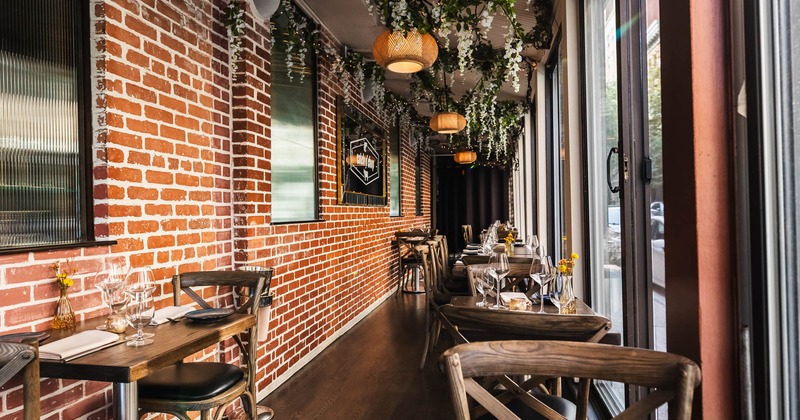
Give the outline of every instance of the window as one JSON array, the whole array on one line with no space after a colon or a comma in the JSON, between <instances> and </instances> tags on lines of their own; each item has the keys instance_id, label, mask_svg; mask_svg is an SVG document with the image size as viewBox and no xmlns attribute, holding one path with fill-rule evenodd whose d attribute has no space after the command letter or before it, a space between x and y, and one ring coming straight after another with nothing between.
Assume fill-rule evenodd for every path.
<instances>
[{"instance_id":1,"label":"window","mask_svg":"<svg viewBox=\"0 0 800 420\"><path fill-rule=\"evenodd\" d=\"M65 1L29 0L29 1L0 1L0 250L79 243L93 238L90 209L85 197L91 191L87 183L85 145L89 142L84 123L89 121L84 114L86 99L83 93L85 76L83 59L86 40L82 33L87 13L85 2L77 0Z\"/></svg>"},{"instance_id":2,"label":"window","mask_svg":"<svg viewBox=\"0 0 800 420\"><path fill-rule=\"evenodd\" d=\"M415 172L416 170L415 179L415 216L422 216L423 214L422 192L421 159L421 153L419 145L417 145L416 149Z\"/></svg>"},{"instance_id":3,"label":"window","mask_svg":"<svg viewBox=\"0 0 800 420\"><path fill-rule=\"evenodd\" d=\"M563 94L561 56L561 51L556 40L553 46L546 70L546 121L547 125L546 156L546 184L548 201L547 214L548 231L552 233L548 235L546 247L554 261L558 261L564 253L562 236L566 231L565 206L563 189L565 148L565 139L563 121Z\"/></svg>"},{"instance_id":4,"label":"window","mask_svg":"<svg viewBox=\"0 0 800 420\"><path fill-rule=\"evenodd\" d=\"M279 13L280 19L276 21L275 40L272 50L271 119L272 148L271 165L271 174L272 222L299 222L316 220L318 215L317 140L317 116L316 85L317 81L316 58L313 48L309 48L302 63L295 54L290 74L287 65L286 43L282 42L280 29L286 25L286 17Z\"/></svg>"},{"instance_id":5,"label":"window","mask_svg":"<svg viewBox=\"0 0 800 420\"><path fill-rule=\"evenodd\" d=\"M741 402L743 418L800 418L800 379L797 374L800 363L800 332L798 308L800 301L797 279L800 269L798 254L798 233L800 229L800 84L800 6L794 0L769 0L747 1L739 0L732 3L734 19L733 78L734 91L736 148L745 152L737 156L737 190L742 192L737 198L737 209L743 222L738 230L737 250L740 326L744 391Z\"/></svg>"},{"instance_id":6,"label":"window","mask_svg":"<svg viewBox=\"0 0 800 420\"><path fill-rule=\"evenodd\" d=\"M395 119L395 125L390 129L389 148L390 159L389 160L390 208L390 216L401 216L401 170L400 131L398 121Z\"/></svg>"}]
</instances>

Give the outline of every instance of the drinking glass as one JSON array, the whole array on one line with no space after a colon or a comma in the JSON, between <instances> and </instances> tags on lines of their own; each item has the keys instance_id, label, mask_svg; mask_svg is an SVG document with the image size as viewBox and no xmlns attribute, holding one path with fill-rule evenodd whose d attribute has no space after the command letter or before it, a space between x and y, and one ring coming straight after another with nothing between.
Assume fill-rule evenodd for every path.
<instances>
[{"instance_id":1,"label":"drinking glass","mask_svg":"<svg viewBox=\"0 0 800 420\"><path fill-rule=\"evenodd\" d=\"M558 309L558 313L560 313L562 304L561 301L561 297L563 290L563 281L560 275L556 274L552 281L550 282L549 293L550 300Z\"/></svg>"},{"instance_id":2,"label":"drinking glass","mask_svg":"<svg viewBox=\"0 0 800 420\"><path fill-rule=\"evenodd\" d=\"M529 234L526 238L526 248L530 251L532 255L537 255L536 252L539 247L539 240L537 235L533 234Z\"/></svg>"},{"instance_id":3,"label":"drinking glass","mask_svg":"<svg viewBox=\"0 0 800 420\"><path fill-rule=\"evenodd\" d=\"M126 279L128 270L124 263L118 262L113 262L108 264L107 268L96 273L94 279L94 286L102 292L102 297L104 302L109 308L109 316L113 315L123 307L127 301L127 296L125 293ZM100 330L106 330L106 323L96 326Z\"/></svg>"},{"instance_id":4,"label":"drinking glass","mask_svg":"<svg viewBox=\"0 0 800 420\"><path fill-rule=\"evenodd\" d=\"M554 275L555 269L552 265L551 259L548 255L538 260L535 259L531 266L529 274L532 280L540 285L539 295L540 299L540 309L537 313L544 313L543 306L545 290Z\"/></svg>"},{"instance_id":5,"label":"drinking glass","mask_svg":"<svg viewBox=\"0 0 800 420\"><path fill-rule=\"evenodd\" d=\"M492 254L489 260L489 266L492 270L497 283L496 292L496 302L494 306L491 307L494 309L499 309L504 307L500 294L502 287L502 282L504 278L509 272L510 268L507 255L501 252Z\"/></svg>"},{"instance_id":6,"label":"drinking glass","mask_svg":"<svg viewBox=\"0 0 800 420\"><path fill-rule=\"evenodd\" d=\"M131 270L128 275L126 281L126 292L131 300L129 307L134 303L132 298L137 294L148 295L152 301L152 295L156 288L153 272L149 267L140 267ZM153 337L154 333L141 333L147 340L148 339ZM125 339L130 339L137 336L130 336Z\"/></svg>"},{"instance_id":7,"label":"drinking glass","mask_svg":"<svg viewBox=\"0 0 800 420\"><path fill-rule=\"evenodd\" d=\"M136 291L140 289L130 288L127 290L130 300L126 309L126 320L130 326L137 329L137 333L133 336L127 337L129 340L126 344L129 346L141 346L153 344L152 333L149 338L143 331L144 326L148 325L151 321L155 312L152 292L144 291Z\"/></svg>"}]
</instances>

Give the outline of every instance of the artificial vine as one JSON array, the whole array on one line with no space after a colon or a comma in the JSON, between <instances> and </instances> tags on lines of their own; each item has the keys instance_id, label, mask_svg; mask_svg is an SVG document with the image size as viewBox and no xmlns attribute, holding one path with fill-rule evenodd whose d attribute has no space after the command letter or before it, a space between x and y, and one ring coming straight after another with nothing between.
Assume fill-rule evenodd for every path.
<instances>
[{"instance_id":1,"label":"artificial vine","mask_svg":"<svg viewBox=\"0 0 800 420\"><path fill-rule=\"evenodd\" d=\"M552 41L552 0L526 0L538 21L526 31L517 20L513 0L367 0L370 13L377 13L388 28L405 32L416 30L434 35L440 47L439 57L433 68L412 75L410 84L412 99L415 103L432 102L436 110L449 110L461 112L467 120L467 128L460 133L448 137L453 148L474 148L484 161L495 161L507 166L513 166L517 138L521 132L521 118L528 105L526 101L499 101L497 96L504 82L509 82L517 92L520 88L519 72L527 68L528 93L531 91L531 75L536 63L526 62L521 53L526 48L547 49ZM287 69L290 81L294 74L304 78L303 66L309 49L313 48L330 69L330 74L342 88L345 102L351 101L351 92L362 92L368 85L373 92L371 101L382 117L398 116L402 127L411 131L422 146L428 147L427 138L436 134L427 127L428 119L418 114L413 105L384 87L385 75L384 70L358 53L351 51L340 52L321 41L315 24L296 8L292 0L281 0L281 7L272 19L274 40L285 44ZM244 26L243 12L238 0L229 0L225 16L235 57L239 57ZM460 98L453 98L451 86L442 83L440 74L476 70L480 75L479 81ZM499 22L505 31L503 48L494 48L488 39L488 31ZM449 38L452 34L457 41L454 49L449 46Z\"/></svg>"}]
</instances>

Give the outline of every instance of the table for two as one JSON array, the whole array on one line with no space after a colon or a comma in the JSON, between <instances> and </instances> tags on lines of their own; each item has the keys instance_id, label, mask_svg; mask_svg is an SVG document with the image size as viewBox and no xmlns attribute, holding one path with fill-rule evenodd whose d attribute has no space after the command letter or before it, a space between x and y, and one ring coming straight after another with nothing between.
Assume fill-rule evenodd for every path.
<instances>
[{"instance_id":1,"label":"table for two","mask_svg":"<svg viewBox=\"0 0 800 420\"><path fill-rule=\"evenodd\" d=\"M191 355L227 339L253 326L256 319L254 315L244 314L234 314L214 323L196 323L185 320L178 322L172 322L149 328L155 335L155 342L151 345L139 347L132 347L121 344L111 346L71 361L41 360L40 373L42 377L113 382L114 418L118 420L127 420L138 419L138 402L137 381L162 368L179 362ZM66 337L77 332L92 329L106 320L102 317L85 321L72 330L53 330L51 336L44 344Z\"/></svg>"}]
</instances>

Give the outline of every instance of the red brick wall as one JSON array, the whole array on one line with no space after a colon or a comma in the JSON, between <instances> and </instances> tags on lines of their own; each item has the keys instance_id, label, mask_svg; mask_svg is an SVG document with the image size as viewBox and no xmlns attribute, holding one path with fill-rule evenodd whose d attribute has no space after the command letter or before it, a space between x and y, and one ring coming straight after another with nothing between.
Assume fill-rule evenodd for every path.
<instances>
[{"instance_id":1,"label":"red brick wall","mask_svg":"<svg viewBox=\"0 0 800 420\"><path fill-rule=\"evenodd\" d=\"M270 218L270 31L263 22L254 22L248 12L244 57L233 75L229 61L227 33L222 23L223 0L92 0L93 121L94 198L95 228L99 239L116 239L117 245L0 256L0 333L48 329L57 296L51 264L69 258L78 270L69 296L80 320L105 315L99 292L93 288L93 275L110 258L123 258L132 266L151 265L160 284L156 306L170 305L169 279L176 273L193 270L229 270L246 263L275 267L273 287L278 296L272 310L268 340L258 348L258 386L262 391L282 375L297 369L297 363L393 289L396 268L391 240L396 229L430 222L430 159L424 155L422 166L424 216L415 217L414 153L404 133L402 151L402 217L389 217L389 207L342 206L337 204L336 171L335 98L342 93L326 71L330 64L320 59L318 164L319 172L320 222L272 225ZM49 379L42 380L42 411L44 419L109 418L112 398L108 383ZM21 418L21 389L17 381L0 388L0 420ZM198 357L234 358L228 343L207 350ZM371 105L357 104L362 111L381 122ZM327 33L326 42L336 44Z\"/></svg>"}]
</instances>

